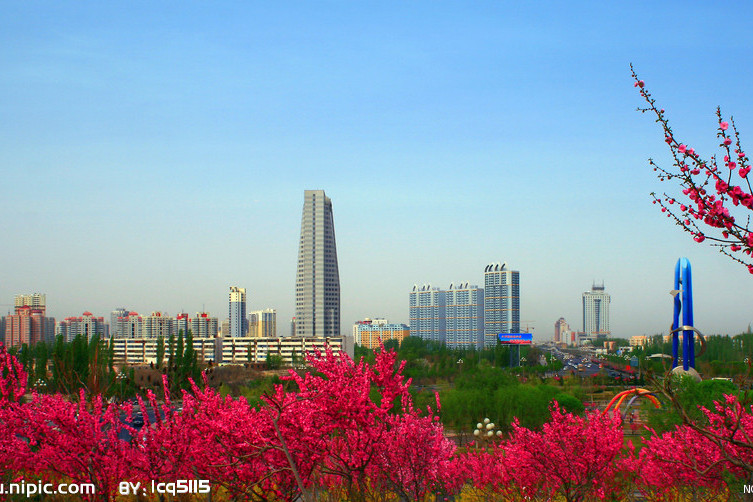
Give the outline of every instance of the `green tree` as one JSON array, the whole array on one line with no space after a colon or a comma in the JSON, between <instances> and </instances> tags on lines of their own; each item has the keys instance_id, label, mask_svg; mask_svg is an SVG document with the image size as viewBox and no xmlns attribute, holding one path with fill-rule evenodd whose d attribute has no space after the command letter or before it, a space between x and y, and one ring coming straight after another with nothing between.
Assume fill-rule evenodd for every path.
<instances>
[{"instance_id":1,"label":"green tree","mask_svg":"<svg viewBox=\"0 0 753 502\"><path fill-rule=\"evenodd\" d=\"M157 339L156 358L156 366L158 370L161 370L165 355L165 340L163 335L159 335Z\"/></svg>"}]
</instances>

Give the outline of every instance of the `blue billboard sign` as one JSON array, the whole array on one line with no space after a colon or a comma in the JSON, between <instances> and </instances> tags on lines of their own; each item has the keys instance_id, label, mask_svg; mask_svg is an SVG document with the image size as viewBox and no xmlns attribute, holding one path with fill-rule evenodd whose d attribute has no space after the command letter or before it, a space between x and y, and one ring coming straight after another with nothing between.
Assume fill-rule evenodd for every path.
<instances>
[{"instance_id":1,"label":"blue billboard sign","mask_svg":"<svg viewBox=\"0 0 753 502\"><path fill-rule=\"evenodd\" d=\"M499 339L502 344L524 345L528 345L532 344L532 333L501 333L497 335Z\"/></svg>"}]
</instances>

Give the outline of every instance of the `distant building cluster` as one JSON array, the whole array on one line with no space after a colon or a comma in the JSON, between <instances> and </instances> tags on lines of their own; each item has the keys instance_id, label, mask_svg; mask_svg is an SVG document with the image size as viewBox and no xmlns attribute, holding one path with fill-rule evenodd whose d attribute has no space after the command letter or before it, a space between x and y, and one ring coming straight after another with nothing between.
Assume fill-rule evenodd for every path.
<instances>
[{"instance_id":1,"label":"distant building cluster","mask_svg":"<svg viewBox=\"0 0 753 502\"><path fill-rule=\"evenodd\" d=\"M410 335L442 343L453 348L479 348L496 346L499 333L520 333L520 305L519 272L508 269L506 263L493 263L484 268L484 288L467 282L451 285L445 290L427 285L414 285L409 295Z\"/></svg>"},{"instance_id":2,"label":"distant building cluster","mask_svg":"<svg viewBox=\"0 0 753 502\"><path fill-rule=\"evenodd\" d=\"M245 288L231 285L228 296L228 316L223 321L203 311L192 315L182 312L174 316L157 310L145 316L122 307L112 311L108 321L87 311L79 316L67 317L56 324L54 318L46 317L46 295L37 293L16 296L13 314L0 318L0 337L6 346L52 342L57 335L68 341L80 336L90 340L95 336L113 340L124 362L150 360L157 338L168 339L190 331L203 358L222 361L249 358L255 362L268 352L291 358L289 347L305 348L327 340L347 345L340 330L340 286L332 203L323 190L305 190L302 211L295 286L295 316L290 321L289 336L278 338L277 310L270 308L247 312L247 292ZM491 263L484 268L483 287L469 282L451 283L447 289L415 284L409 294L409 325L389 322L385 319L366 319L355 323L352 333L354 343L373 349L388 340L403 341L408 335L442 343L452 348L480 348L496 346L499 335L520 333L520 273L507 267L507 263ZM561 344L578 345L587 342L595 343L610 336L609 317L610 296L602 285L593 284L592 290L582 293L583 331L573 331L563 317L554 324L554 341Z\"/></svg>"},{"instance_id":3,"label":"distant building cluster","mask_svg":"<svg viewBox=\"0 0 753 502\"><path fill-rule=\"evenodd\" d=\"M176 337L181 333L191 332L194 338L241 337L277 337L276 310L271 308L252 312L246 317L245 292L243 288L231 287L229 306L229 312L235 316L225 321L225 330L220 329L223 323L206 312L199 312L192 316L184 312L174 316L158 311L143 315L122 307L112 311L108 323L103 316L96 316L88 311L79 316L70 316L56 323L54 318L46 317L46 295L37 293L16 296L14 313L0 318L0 340L5 346L12 347L26 344L33 345L39 342L52 342L60 335L64 341L70 341L79 335L90 341L95 335L102 339L151 339ZM244 330L238 334L238 329Z\"/></svg>"},{"instance_id":4,"label":"distant building cluster","mask_svg":"<svg viewBox=\"0 0 753 502\"><path fill-rule=\"evenodd\" d=\"M332 203L322 190L305 190L295 288L295 315L290 326L290 337L282 338L277 337L277 312L271 308L247 312L247 293L245 288L231 285L228 298L228 317L221 321L206 312L200 312L191 317L185 311L174 316L158 311L143 315L122 307L112 311L108 322L88 311L77 317L67 317L55 326L55 319L46 317L46 298L44 294L17 295L14 313L0 318L0 339L7 347L53 341L58 334L67 342L80 335L90 341L95 336L113 341L117 358L122 362L146 362L154 359L158 338L168 339L190 331L197 351L203 359L223 362L239 360L254 362L263 361L270 353L292 361L297 353L302 358L309 349L329 346L337 350L348 345L340 330L340 287ZM399 329L381 326L382 331L371 338L401 339L407 334Z\"/></svg>"},{"instance_id":5,"label":"distant building cluster","mask_svg":"<svg viewBox=\"0 0 753 502\"><path fill-rule=\"evenodd\" d=\"M560 318L554 325L554 342L574 346L590 343L595 346L602 345L603 340L611 336L609 317L611 297L606 291L603 284L599 285L593 284L591 290L583 293L582 298L583 331L572 330L564 318Z\"/></svg>"}]
</instances>

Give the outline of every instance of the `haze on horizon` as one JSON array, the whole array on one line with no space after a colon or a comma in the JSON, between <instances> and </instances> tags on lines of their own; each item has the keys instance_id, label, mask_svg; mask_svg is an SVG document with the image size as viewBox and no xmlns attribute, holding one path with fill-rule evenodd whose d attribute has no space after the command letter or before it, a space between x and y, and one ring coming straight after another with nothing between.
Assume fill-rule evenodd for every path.
<instances>
[{"instance_id":1,"label":"haze on horizon","mask_svg":"<svg viewBox=\"0 0 753 502\"><path fill-rule=\"evenodd\" d=\"M611 331L620 337L669 331L674 264L683 255L693 264L695 325L706 334L743 332L753 320L753 276L712 249L694 243L652 205L649 193L674 189L655 180L646 159L671 165L661 132L651 118L634 110L642 104L629 75L631 61L671 120L676 135L706 158L715 152L715 108L734 116L746 148L753 148L753 105L750 99L753 6L678 2L629 4L482 2L305 2L245 4L240 2L111 4L8 1L0 5L0 170L2 174L0 310L8 310L16 293L46 293L49 313L59 319L89 310L102 317L121 305L141 313L207 310L223 320L231 284L248 289L248 309L277 308L279 334L286 334L294 306L296 260L304 189L323 189L332 200L342 292L343 330L364 316L408 323L408 293L414 284L483 283L484 265L503 261L521 273L521 322L535 326L535 340L551 339L554 322L563 316L575 330L581 328L581 293L600 281L611 295Z\"/></svg>"}]
</instances>

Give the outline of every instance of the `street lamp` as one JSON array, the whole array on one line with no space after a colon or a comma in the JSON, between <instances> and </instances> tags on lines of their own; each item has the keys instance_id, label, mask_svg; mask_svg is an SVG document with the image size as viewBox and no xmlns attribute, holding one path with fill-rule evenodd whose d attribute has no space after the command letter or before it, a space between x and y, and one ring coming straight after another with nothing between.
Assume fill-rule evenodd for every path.
<instances>
[{"instance_id":1,"label":"street lamp","mask_svg":"<svg viewBox=\"0 0 753 502\"><path fill-rule=\"evenodd\" d=\"M484 450L488 447L487 443L492 441L495 437L499 438L503 435L500 430L495 431L496 426L489 418L485 418L483 423L477 423L476 428L473 433L477 440L475 443L477 451L480 442L483 443Z\"/></svg>"},{"instance_id":2,"label":"street lamp","mask_svg":"<svg viewBox=\"0 0 753 502\"><path fill-rule=\"evenodd\" d=\"M121 372L116 376L116 380L119 382L120 386L120 396L121 402L123 401L123 397L124 389L123 390L125 378L126 379L127 378L125 373L121 369Z\"/></svg>"},{"instance_id":3,"label":"street lamp","mask_svg":"<svg viewBox=\"0 0 753 502\"><path fill-rule=\"evenodd\" d=\"M33 385L35 391L40 392L44 392L45 389L47 385L46 381L40 378L38 378Z\"/></svg>"}]
</instances>

